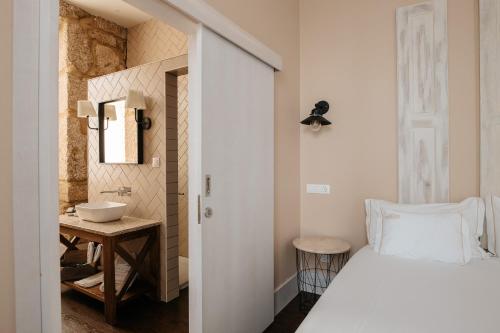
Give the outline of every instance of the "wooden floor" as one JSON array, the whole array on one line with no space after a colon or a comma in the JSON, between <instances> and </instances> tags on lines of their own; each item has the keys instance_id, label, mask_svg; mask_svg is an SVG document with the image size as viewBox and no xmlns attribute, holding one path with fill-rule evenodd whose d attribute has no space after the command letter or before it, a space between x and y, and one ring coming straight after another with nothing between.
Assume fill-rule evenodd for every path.
<instances>
[{"instance_id":1,"label":"wooden floor","mask_svg":"<svg viewBox=\"0 0 500 333\"><path fill-rule=\"evenodd\" d=\"M298 296L290 302L275 318L274 322L266 329L265 333L282 333L295 332L296 330L304 319L306 315L299 310L299 300Z\"/></svg>"},{"instance_id":2,"label":"wooden floor","mask_svg":"<svg viewBox=\"0 0 500 333\"><path fill-rule=\"evenodd\" d=\"M118 311L118 326L112 326L105 323L103 313L103 305L99 302L63 286L62 299L62 324L64 333L82 333L86 332L97 333L120 333L129 332L140 333L144 332L153 333L174 332L185 333L189 332L188 319L188 289L184 289L178 299L168 303L154 302L146 298L142 298L126 305ZM280 312L273 323L265 332L270 333L283 333L294 332L305 317L298 309L298 299L296 298Z\"/></svg>"}]
</instances>

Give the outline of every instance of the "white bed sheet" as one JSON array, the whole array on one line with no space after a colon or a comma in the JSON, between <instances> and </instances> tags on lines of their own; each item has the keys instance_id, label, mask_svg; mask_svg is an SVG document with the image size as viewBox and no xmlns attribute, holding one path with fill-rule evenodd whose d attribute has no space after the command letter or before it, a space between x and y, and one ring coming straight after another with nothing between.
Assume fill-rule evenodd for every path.
<instances>
[{"instance_id":1,"label":"white bed sheet","mask_svg":"<svg viewBox=\"0 0 500 333\"><path fill-rule=\"evenodd\" d=\"M500 332L500 260L493 258L483 260L474 259L464 266L434 262L420 261L380 255L367 246L356 253L338 275L317 302L297 331L301 333L338 333L422 333L443 332L458 333L462 332L487 333Z\"/></svg>"}]
</instances>

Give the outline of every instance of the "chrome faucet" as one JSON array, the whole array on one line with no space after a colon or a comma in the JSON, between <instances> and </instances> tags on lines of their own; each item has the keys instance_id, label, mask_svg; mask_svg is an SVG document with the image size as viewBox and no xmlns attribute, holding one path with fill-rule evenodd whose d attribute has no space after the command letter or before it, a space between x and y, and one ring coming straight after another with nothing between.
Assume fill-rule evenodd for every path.
<instances>
[{"instance_id":1,"label":"chrome faucet","mask_svg":"<svg viewBox=\"0 0 500 333\"><path fill-rule=\"evenodd\" d=\"M102 194L109 193L117 193L119 197L120 196L131 196L131 187L120 186L117 190L111 190L103 191L99 192Z\"/></svg>"}]
</instances>

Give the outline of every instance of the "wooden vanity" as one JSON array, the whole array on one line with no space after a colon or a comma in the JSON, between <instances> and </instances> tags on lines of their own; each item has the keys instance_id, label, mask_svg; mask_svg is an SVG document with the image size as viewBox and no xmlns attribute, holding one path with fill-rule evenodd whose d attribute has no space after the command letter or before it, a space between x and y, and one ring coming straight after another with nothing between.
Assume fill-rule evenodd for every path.
<instances>
[{"instance_id":1,"label":"wooden vanity","mask_svg":"<svg viewBox=\"0 0 500 333\"><path fill-rule=\"evenodd\" d=\"M83 288L71 282L62 282L67 286L104 303L106 321L111 324L116 324L117 307L146 293L159 300L160 296L160 227L161 221L135 218L131 217L124 217L118 221L103 223L98 223L83 221L77 217L62 215L59 217L60 231L60 242L66 246L66 251L77 249L76 245L82 240L97 242L103 245L103 250L101 259L104 275L104 292L99 291L99 285L89 288ZM115 290L115 253L130 265L131 269L121 290ZM145 238L144 244L135 256L125 249L123 242L140 239ZM148 256L149 260L145 260ZM129 287L133 281L133 285Z\"/></svg>"}]
</instances>

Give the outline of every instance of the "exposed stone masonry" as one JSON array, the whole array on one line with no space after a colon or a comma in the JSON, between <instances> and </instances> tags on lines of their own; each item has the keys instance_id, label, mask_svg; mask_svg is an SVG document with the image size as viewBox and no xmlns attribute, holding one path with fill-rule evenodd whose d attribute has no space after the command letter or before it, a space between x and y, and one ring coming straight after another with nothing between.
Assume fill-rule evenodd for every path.
<instances>
[{"instance_id":1,"label":"exposed stone masonry","mask_svg":"<svg viewBox=\"0 0 500 333\"><path fill-rule=\"evenodd\" d=\"M81 99L87 99L87 79L126 69L127 43L127 29L114 23L92 15L77 7L60 0L59 30L59 184L60 206L61 211L79 202L86 201L88 197L87 176L87 124L85 119L77 118L77 101Z\"/></svg>"}]
</instances>

